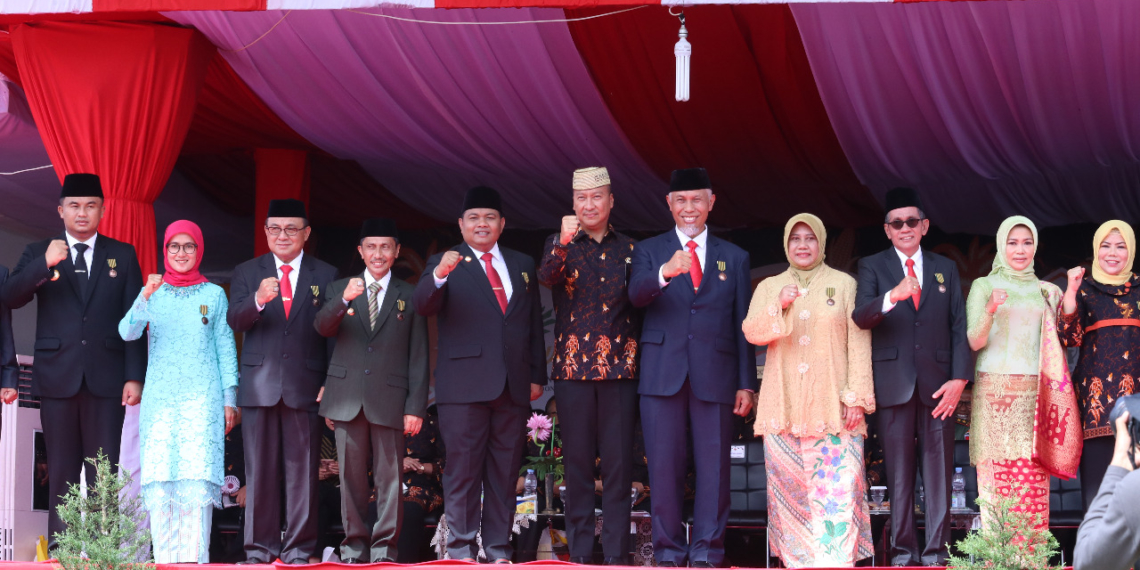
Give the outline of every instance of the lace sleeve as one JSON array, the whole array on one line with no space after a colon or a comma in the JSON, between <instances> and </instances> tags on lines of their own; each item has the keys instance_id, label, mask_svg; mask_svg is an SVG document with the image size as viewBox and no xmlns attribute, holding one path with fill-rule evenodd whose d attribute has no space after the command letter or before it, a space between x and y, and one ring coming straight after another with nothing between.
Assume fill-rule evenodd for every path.
<instances>
[{"instance_id":1,"label":"lace sleeve","mask_svg":"<svg viewBox=\"0 0 1140 570\"><path fill-rule=\"evenodd\" d=\"M218 300L215 304L211 320L214 325L213 334L219 369L219 376L222 382L224 401L224 405L230 407L236 407L236 392L238 384L238 367L235 340L232 330L228 324L225 317L228 310L228 301L224 292L219 289Z\"/></svg>"},{"instance_id":2,"label":"lace sleeve","mask_svg":"<svg viewBox=\"0 0 1140 570\"><path fill-rule=\"evenodd\" d=\"M1064 347L1078 347L1082 346L1084 330L1082 315L1086 312L1084 293L1079 291L1076 297L1076 310L1071 314L1065 314L1062 306L1058 312L1059 316L1058 322L1060 339Z\"/></svg>"},{"instance_id":3,"label":"lace sleeve","mask_svg":"<svg viewBox=\"0 0 1140 570\"><path fill-rule=\"evenodd\" d=\"M983 347L988 340L989 333L993 323L993 315L986 311L986 307L992 292L992 286L985 277L975 280L970 289L967 300L967 334L971 347Z\"/></svg>"},{"instance_id":4,"label":"lace sleeve","mask_svg":"<svg viewBox=\"0 0 1140 570\"><path fill-rule=\"evenodd\" d=\"M742 325L742 329L748 341L754 345L763 346L790 335L792 331L793 323L791 310L781 309L778 296L781 286L777 285L777 280L773 278L768 278L759 285L753 295L747 315Z\"/></svg>"},{"instance_id":5,"label":"lace sleeve","mask_svg":"<svg viewBox=\"0 0 1140 570\"><path fill-rule=\"evenodd\" d=\"M876 408L872 370L871 355L871 331L859 328L851 316L855 308L855 299L853 295L849 295L846 305L846 312L848 316L847 329L847 340L848 368L846 376L846 383L842 390L843 403L848 406L855 406L862 407L867 414L873 413Z\"/></svg>"},{"instance_id":6,"label":"lace sleeve","mask_svg":"<svg viewBox=\"0 0 1140 570\"><path fill-rule=\"evenodd\" d=\"M121 320L118 327L120 336L126 341L132 341L140 338L148 325L150 318L148 310L148 300L145 298L140 290L139 294L131 308Z\"/></svg>"}]
</instances>

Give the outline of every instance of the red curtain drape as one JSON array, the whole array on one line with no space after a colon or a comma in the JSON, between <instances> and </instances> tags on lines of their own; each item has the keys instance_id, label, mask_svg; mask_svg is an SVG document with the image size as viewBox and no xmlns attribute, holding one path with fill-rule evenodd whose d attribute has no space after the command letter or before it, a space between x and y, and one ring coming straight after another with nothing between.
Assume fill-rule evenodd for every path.
<instances>
[{"instance_id":1,"label":"red curtain drape","mask_svg":"<svg viewBox=\"0 0 1140 570\"><path fill-rule=\"evenodd\" d=\"M100 232L134 245L144 274L157 272L157 243L153 204L168 180L186 135L205 73L216 49L196 30L149 23L93 22L48 22L13 26L11 33L16 61L36 124L60 181L68 173L89 172L101 175L107 206Z\"/></svg>"},{"instance_id":2,"label":"red curtain drape","mask_svg":"<svg viewBox=\"0 0 1140 570\"><path fill-rule=\"evenodd\" d=\"M678 40L679 20L662 7L652 7L630 13L569 24L571 34L612 114L641 156L666 180L672 169L696 166L707 168L719 199L711 217L715 223L731 227L749 223L780 226L793 214L809 210L821 216L828 225L857 226L878 221L880 207L855 176L826 115L796 24L787 5L708 6L684 7L692 50L691 100L680 104L674 100L675 66L673 47ZM605 13L603 7L565 10L569 18Z\"/></svg>"},{"instance_id":3,"label":"red curtain drape","mask_svg":"<svg viewBox=\"0 0 1140 570\"><path fill-rule=\"evenodd\" d=\"M261 255L269 252L268 244L263 227L267 216L269 201L275 199L296 199L305 203L311 220L312 214L309 202L311 183L311 172L308 152L303 150L279 149L259 149L254 152L256 171L256 196L254 220L255 224L255 255Z\"/></svg>"}]
</instances>

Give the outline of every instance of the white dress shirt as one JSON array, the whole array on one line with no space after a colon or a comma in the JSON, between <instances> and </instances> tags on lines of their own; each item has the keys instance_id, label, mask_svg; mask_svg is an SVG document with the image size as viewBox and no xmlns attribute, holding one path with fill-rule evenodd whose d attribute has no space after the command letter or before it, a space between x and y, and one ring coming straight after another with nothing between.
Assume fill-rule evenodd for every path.
<instances>
[{"instance_id":1,"label":"white dress shirt","mask_svg":"<svg viewBox=\"0 0 1140 570\"><path fill-rule=\"evenodd\" d=\"M293 268L290 274L290 289L295 296L296 281L299 269L301 268L301 262L304 254L303 249L297 257L288 263L284 262L274 254L273 257L277 271L277 278L279 281L283 279L284 272L282 271L282 267L287 265ZM263 305L257 304L255 296L255 304L259 312L265 309ZM283 291L279 291L279 295L283 293Z\"/></svg>"},{"instance_id":2,"label":"white dress shirt","mask_svg":"<svg viewBox=\"0 0 1140 570\"><path fill-rule=\"evenodd\" d=\"M908 276L908 270L906 266L907 259L914 259L913 269L919 282L921 288L923 285L923 260L921 248L915 253L913 257L909 258L895 247L894 252L898 255L904 276ZM896 304L891 302L890 297L890 292L888 291L884 298L882 313L887 313L893 309Z\"/></svg>"},{"instance_id":3,"label":"white dress shirt","mask_svg":"<svg viewBox=\"0 0 1140 570\"><path fill-rule=\"evenodd\" d=\"M89 274L92 270L93 256L95 245L98 236L97 232L85 241L78 240L69 233L65 232L66 241L69 247L71 261L75 264L79 252L75 249L75 245L80 243L88 245L88 247L84 254L85 261L88 268Z\"/></svg>"},{"instance_id":4,"label":"white dress shirt","mask_svg":"<svg viewBox=\"0 0 1140 570\"><path fill-rule=\"evenodd\" d=\"M513 291L513 285L504 259L496 242L492 247L489 253L492 255L491 263L497 272L503 285L505 295L508 302L510 301ZM486 274L486 267L481 257L484 253L472 248L475 255L470 262L461 257L460 263L476 263ZM441 279L436 277L434 269L432 275L437 289L447 282L447 276Z\"/></svg>"},{"instance_id":5,"label":"white dress shirt","mask_svg":"<svg viewBox=\"0 0 1140 570\"><path fill-rule=\"evenodd\" d=\"M695 241L697 245L695 249L702 272L706 266L705 261L707 249L707 243L708 231L707 226L701 233L694 237L690 237L681 231L680 228L675 226L675 231L681 245L681 249L688 252L688 241ZM670 282L665 279L663 273L664 263L659 270L659 285L663 288Z\"/></svg>"}]
</instances>

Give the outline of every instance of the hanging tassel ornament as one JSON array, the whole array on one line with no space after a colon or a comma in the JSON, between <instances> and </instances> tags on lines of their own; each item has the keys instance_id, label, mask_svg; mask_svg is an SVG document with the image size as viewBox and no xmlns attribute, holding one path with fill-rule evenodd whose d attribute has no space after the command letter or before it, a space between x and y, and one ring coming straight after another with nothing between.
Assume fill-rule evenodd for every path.
<instances>
[{"instance_id":1,"label":"hanging tassel ornament","mask_svg":"<svg viewBox=\"0 0 1140 570\"><path fill-rule=\"evenodd\" d=\"M692 50L691 45L687 40L688 32L685 26L685 16L683 11L679 14L673 14L671 9L670 14L677 16L680 20L681 24L679 32L679 41L675 44L674 52L676 59L676 84L675 97L678 102L684 102L689 100L690 92L690 62Z\"/></svg>"}]
</instances>

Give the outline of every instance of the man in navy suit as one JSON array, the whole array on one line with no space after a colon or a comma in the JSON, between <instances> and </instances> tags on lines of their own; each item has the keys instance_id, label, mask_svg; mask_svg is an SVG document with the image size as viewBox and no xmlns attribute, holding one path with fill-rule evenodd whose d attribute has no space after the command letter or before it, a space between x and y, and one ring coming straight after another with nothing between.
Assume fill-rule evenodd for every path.
<instances>
[{"instance_id":1,"label":"man in navy suit","mask_svg":"<svg viewBox=\"0 0 1140 570\"><path fill-rule=\"evenodd\" d=\"M11 310L0 301L0 402L7 404L14 402L18 395L18 366L15 353L13 332L11 324ZM0 289L8 276L8 268L0 264Z\"/></svg>"},{"instance_id":2,"label":"man in navy suit","mask_svg":"<svg viewBox=\"0 0 1140 570\"><path fill-rule=\"evenodd\" d=\"M241 424L246 467L245 563L268 564L279 558L287 564L307 564L311 556L317 555L317 486L323 422L318 413L328 366L328 342L313 327L326 288L336 277L336 268L303 252L311 231L303 201L291 199L270 201L265 230L270 252L238 265L233 272L227 321L235 333L243 333L240 389L237 397L243 416ZM285 512L285 533L282 537L282 507Z\"/></svg>"},{"instance_id":3,"label":"man in navy suit","mask_svg":"<svg viewBox=\"0 0 1140 570\"><path fill-rule=\"evenodd\" d=\"M751 410L757 385L755 352L741 331L751 295L750 256L737 246L710 235L705 222L716 200L704 168L673 171L667 203L677 224L674 230L639 243L634 251L629 295L633 305L644 308L640 384L642 418L653 498L652 518L654 553L658 566L716 567L723 562L725 530L730 507L729 484L729 450L733 414L744 416ZM691 543L687 541L681 514L685 476L687 436L691 431L697 482Z\"/></svg>"},{"instance_id":4,"label":"man in navy suit","mask_svg":"<svg viewBox=\"0 0 1140 570\"><path fill-rule=\"evenodd\" d=\"M859 264L856 305L852 318L860 328L872 330L872 355L879 430L891 492L891 525L892 545L889 556L894 566L944 566L948 556L950 479L953 466L954 428L953 414L963 389L973 379L972 363L966 335L965 304L956 264L947 258L922 249L919 244L929 228L916 191L908 188L895 188L886 195L887 212L884 229L893 246L880 253L862 259ZM926 549L919 553L914 521L914 488L917 468L921 463L926 503ZM923 448L920 461L915 458L915 436Z\"/></svg>"},{"instance_id":5,"label":"man in navy suit","mask_svg":"<svg viewBox=\"0 0 1140 570\"><path fill-rule=\"evenodd\" d=\"M37 319L32 392L41 398L40 409L47 454L49 489L49 548L55 548L57 533L66 530L56 508L71 485L77 483L85 458L93 458L101 448L115 469L119 461L125 406L139 404L146 367L146 340L124 342L118 332L118 323L133 304L142 287L141 271L134 247L97 232L104 210L104 195L98 175L76 172L65 176L58 211L66 227L63 235L29 244L3 287L0 302L15 310L37 299ZM85 471L88 486L94 483L95 469Z\"/></svg>"},{"instance_id":6,"label":"man in navy suit","mask_svg":"<svg viewBox=\"0 0 1140 570\"><path fill-rule=\"evenodd\" d=\"M435 372L439 424L447 452L443 483L445 512L450 531L447 547L450 558L475 561L479 549L475 535L481 530L482 545L489 562L511 563L512 550L509 542L515 507L515 487L525 443L524 434L529 402L539 397L546 382L546 363L541 306L534 260L521 252L499 247L497 242L505 225L499 194L493 188L477 187L467 192L459 222L464 243L430 258L414 292L413 303L419 315L438 317L438 351Z\"/></svg>"}]
</instances>

